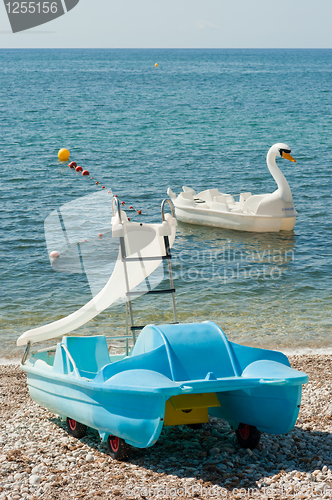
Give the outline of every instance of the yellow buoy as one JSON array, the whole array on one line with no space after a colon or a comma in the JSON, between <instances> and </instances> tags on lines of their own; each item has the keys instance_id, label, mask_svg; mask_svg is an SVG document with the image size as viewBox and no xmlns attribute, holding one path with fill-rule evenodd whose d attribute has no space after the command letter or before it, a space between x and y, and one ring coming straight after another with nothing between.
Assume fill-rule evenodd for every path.
<instances>
[{"instance_id":1,"label":"yellow buoy","mask_svg":"<svg viewBox=\"0 0 332 500\"><path fill-rule=\"evenodd\" d=\"M64 148L62 149L60 149L58 153L58 157L60 161L67 161L69 159L70 155L70 153L68 149Z\"/></svg>"},{"instance_id":2,"label":"yellow buoy","mask_svg":"<svg viewBox=\"0 0 332 500\"><path fill-rule=\"evenodd\" d=\"M158 67L158 63L155 63L155 67Z\"/></svg>"}]
</instances>

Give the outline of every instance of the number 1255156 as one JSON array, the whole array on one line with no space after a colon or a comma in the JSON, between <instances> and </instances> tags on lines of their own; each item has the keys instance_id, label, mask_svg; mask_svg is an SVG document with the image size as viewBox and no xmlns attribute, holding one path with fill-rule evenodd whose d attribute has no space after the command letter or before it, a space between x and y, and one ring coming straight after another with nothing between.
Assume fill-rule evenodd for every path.
<instances>
[{"instance_id":1,"label":"number 1255156","mask_svg":"<svg viewBox=\"0 0 332 500\"><path fill-rule=\"evenodd\" d=\"M7 3L6 6L8 14L13 14L17 13L26 14L35 14L42 13L46 14L51 12L53 14L57 13L57 2L43 1L44 2L28 1L21 1L19 2Z\"/></svg>"}]
</instances>

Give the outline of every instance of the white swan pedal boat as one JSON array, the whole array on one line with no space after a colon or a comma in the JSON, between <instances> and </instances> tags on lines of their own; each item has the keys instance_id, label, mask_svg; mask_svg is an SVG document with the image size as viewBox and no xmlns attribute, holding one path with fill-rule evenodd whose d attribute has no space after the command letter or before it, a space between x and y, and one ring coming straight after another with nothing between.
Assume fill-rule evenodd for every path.
<instances>
[{"instance_id":1,"label":"white swan pedal boat","mask_svg":"<svg viewBox=\"0 0 332 500\"><path fill-rule=\"evenodd\" d=\"M182 222L194 224L212 226L242 231L259 232L269 232L290 231L294 228L297 214L288 182L278 167L276 161L277 156L295 162L296 160L290 155L291 149L285 144L277 143L270 148L267 155L267 165L278 186L277 190L272 193L254 195L250 192L241 193L237 202L232 194L221 193L217 188L210 189L197 193L192 188L183 186L183 191L177 196L169 187L167 193L173 202L177 219Z\"/></svg>"}]
</instances>

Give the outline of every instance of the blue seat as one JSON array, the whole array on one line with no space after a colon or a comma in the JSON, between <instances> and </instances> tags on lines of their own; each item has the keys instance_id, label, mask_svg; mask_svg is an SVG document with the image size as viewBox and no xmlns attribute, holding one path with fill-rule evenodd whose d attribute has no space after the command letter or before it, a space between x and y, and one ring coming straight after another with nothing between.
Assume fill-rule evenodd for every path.
<instances>
[{"instance_id":1,"label":"blue seat","mask_svg":"<svg viewBox=\"0 0 332 500\"><path fill-rule=\"evenodd\" d=\"M77 367L80 372L84 371L85 372L96 373L104 366L110 363L110 358L108 350L107 343L105 336L78 337L74 337L64 337L63 342L66 346Z\"/></svg>"},{"instance_id":2,"label":"blue seat","mask_svg":"<svg viewBox=\"0 0 332 500\"><path fill-rule=\"evenodd\" d=\"M227 339L223 333L217 325L211 322L202 323L163 325L158 326L152 325L146 326L142 331L136 343L132 353L132 357L152 351L164 344L166 348L173 381L199 380L205 379L207 376L219 378L226 377L234 377L236 374L229 344Z\"/></svg>"}]
</instances>

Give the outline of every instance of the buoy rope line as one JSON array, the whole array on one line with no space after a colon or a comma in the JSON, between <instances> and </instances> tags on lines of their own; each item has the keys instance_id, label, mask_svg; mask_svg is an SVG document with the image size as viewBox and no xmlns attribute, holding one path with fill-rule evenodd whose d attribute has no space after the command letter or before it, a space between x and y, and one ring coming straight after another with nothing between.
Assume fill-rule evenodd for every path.
<instances>
[{"instance_id":1,"label":"buoy rope line","mask_svg":"<svg viewBox=\"0 0 332 500\"><path fill-rule=\"evenodd\" d=\"M91 176L88 170L84 169L80 166L74 161L73 161L68 164L68 168L75 170L76 173L81 172L83 177L87 177L94 182L94 184L102 189L106 189L107 188ZM59 160L62 162L69 160L70 152L66 149L61 149L58 154ZM96 237L89 239L89 242L92 242L96 240L101 239L106 235L112 231L112 227L103 233L99 233ZM75 243L65 250L61 252L61 256L62 255L66 254L72 246L77 246L78 250L81 244L82 245L88 241L84 239L80 242ZM60 253L54 249L49 255L52 263L60 257ZM139 215L142 215L142 211L140 209L136 209L133 205L129 205L129 211L135 212ZM125 201L120 201L120 204L123 208L126 204ZM154 209L146 209L145 212L148 212ZM112 191L109 190L108 193L112 195ZM130 217L127 217L128 221L130 221ZM116 194L113 196L117 198Z\"/></svg>"},{"instance_id":2,"label":"buoy rope line","mask_svg":"<svg viewBox=\"0 0 332 500\"><path fill-rule=\"evenodd\" d=\"M70 250L74 247L76 247L79 249L80 246L88 242L87 241L86 239L85 239L80 242L74 243L71 245L66 249L61 252L61 256L63 256ZM99 233L98 236L89 239L89 243L101 239L106 235L112 231L111 227L103 233ZM52 251L49 255L50 258L52 262L56 260L60 257L60 252L56 251Z\"/></svg>"},{"instance_id":3,"label":"buoy rope line","mask_svg":"<svg viewBox=\"0 0 332 500\"><path fill-rule=\"evenodd\" d=\"M72 160L72 162L68 164L68 167L75 170L77 172L82 172L82 176L86 176L89 177L89 180L93 180L96 186L100 186L102 190L107 188L103 185L92 176L90 176L90 174L88 170L83 170L82 166L78 166L76 162ZM140 209L136 209L133 205L130 205L128 210L135 211L138 215L142 215L142 211ZM120 201L120 202L121 207L126 205L125 201ZM107 192L111 194L111 190ZM115 195L114 193L114 197L117 197L116 193ZM129 217L126 218L130 221Z\"/></svg>"}]
</instances>

